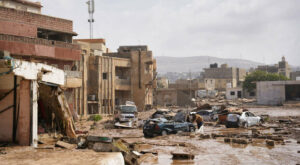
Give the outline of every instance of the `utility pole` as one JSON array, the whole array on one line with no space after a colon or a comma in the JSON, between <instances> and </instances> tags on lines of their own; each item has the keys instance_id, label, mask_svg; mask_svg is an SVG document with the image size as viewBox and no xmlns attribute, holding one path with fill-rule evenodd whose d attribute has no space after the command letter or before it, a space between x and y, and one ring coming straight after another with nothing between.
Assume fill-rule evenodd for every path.
<instances>
[{"instance_id":1,"label":"utility pole","mask_svg":"<svg viewBox=\"0 0 300 165\"><path fill-rule=\"evenodd\" d=\"M94 0L88 0L90 1L86 2L88 5L89 18L88 20L90 27L90 39L94 38L93 37L93 25L94 21L93 16L95 9L94 5L95 6Z\"/></svg>"}]
</instances>

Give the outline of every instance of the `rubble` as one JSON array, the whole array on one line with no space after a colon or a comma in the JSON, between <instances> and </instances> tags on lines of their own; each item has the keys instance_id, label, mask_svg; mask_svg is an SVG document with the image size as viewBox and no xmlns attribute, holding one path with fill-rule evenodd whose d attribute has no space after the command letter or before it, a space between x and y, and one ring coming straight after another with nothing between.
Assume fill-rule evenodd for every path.
<instances>
[{"instance_id":1,"label":"rubble","mask_svg":"<svg viewBox=\"0 0 300 165\"><path fill-rule=\"evenodd\" d=\"M192 160L196 157L192 154L190 153L185 153L175 152L170 153L173 155L173 159L182 159L180 160L185 159Z\"/></svg>"},{"instance_id":2,"label":"rubble","mask_svg":"<svg viewBox=\"0 0 300 165\"><path fill-rule=\"evenodd\" d=\"M275 146L275 142L272 140L266 140L266 145L274 147L272 146Z\"/></svg>"},{"instance_id":3,"label":"rubble","mask_svg":"<svg viewBox=\"0 0 300 165\"><path fill-rule=\"evenodd\" d=\"M57 141L55 145L59 147L61 147L67 149L75 149L76 147L76 145L67 143L62 141Z\"/></svg>"}]
</instances>

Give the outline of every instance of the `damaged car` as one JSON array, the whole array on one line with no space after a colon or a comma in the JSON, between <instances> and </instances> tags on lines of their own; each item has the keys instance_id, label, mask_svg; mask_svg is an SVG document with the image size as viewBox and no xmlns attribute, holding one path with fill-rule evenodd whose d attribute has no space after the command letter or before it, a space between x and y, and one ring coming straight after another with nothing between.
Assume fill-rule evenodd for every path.
<instances>
[{"instance_id":1,"label":"damaged car","mask_svg":"<svg viewBox=\"0 0 300 165\"><path fill-rule=\"evenodd\" d=\"M263 120L260 116L256 116L252 113L247 111L240 113L231 113L227 115L227 119L226 124L225 124L227 128L232 128L243 127L245 128L257 125L261 125L263 121Z\"/></svg>"},{"instance_id":2,"label":"damaged car","mask_svg":"<svg viewBox=\"0 0 300 165\"><path fill-rule=\"evenodd\" d=\"M121 105L117 107L114 113L115 115L114 120L115 118L115 126L118 127L123 127L132 128L137 120L137 107L132 102L131 104L127 103L125 104L127 105Z\"/></svg>"},{"instance_id":3,"label":"damaged car","mask_svg":"<svg viewBox=\"0 0 300 165\"><path fill-rule=\"evenodd\" d=\"M153 119L147 120L145 124L144 123L143 132L145 137L153 137L159 135L160 135L164 136L170 134L175 134L178 132L193 132L195 131L195 127L192 123L188 122L181 122L169 121L163 118L159 118L157 119Z\"/></svg>"}]
</instances>

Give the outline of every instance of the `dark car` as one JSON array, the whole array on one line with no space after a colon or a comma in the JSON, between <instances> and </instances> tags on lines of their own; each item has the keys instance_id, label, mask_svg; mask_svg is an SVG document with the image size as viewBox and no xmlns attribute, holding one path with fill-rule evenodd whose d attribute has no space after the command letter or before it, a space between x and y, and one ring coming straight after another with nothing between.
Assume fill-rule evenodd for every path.
<instances>
[{"instance_id":1,"label":"dark car","mask_svg":"<svg viewBox=\"0 0 300 165\"><path fill-rule=\"evenodd\" d=\"M180 131L185 132L193 132L195 131L195 127L192 123L188 122L178 122L170 121L160 118L162 119L153 119L147 120L145 124L144 123L143 132L145 137L151 137L159 135L175 134Z\"/></svg>"}]
</instances>

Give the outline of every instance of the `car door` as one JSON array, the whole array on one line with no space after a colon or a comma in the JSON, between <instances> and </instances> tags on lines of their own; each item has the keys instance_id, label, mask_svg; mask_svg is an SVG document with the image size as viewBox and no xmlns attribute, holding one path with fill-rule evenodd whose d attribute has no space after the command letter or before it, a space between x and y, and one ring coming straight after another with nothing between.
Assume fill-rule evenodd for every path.
<instances>
[{"instance_id":1,"label":"car door","mask_svg":"<svg viewBox=\"0 0 300 165\"><path fill-rule=\"evenodd\" d=\"M249 117L248 116L249 120L249 126L257 125L258 121L257 122L257 117L252 113L251 112L247 112Z\"/></svg>"}]
</instances>

